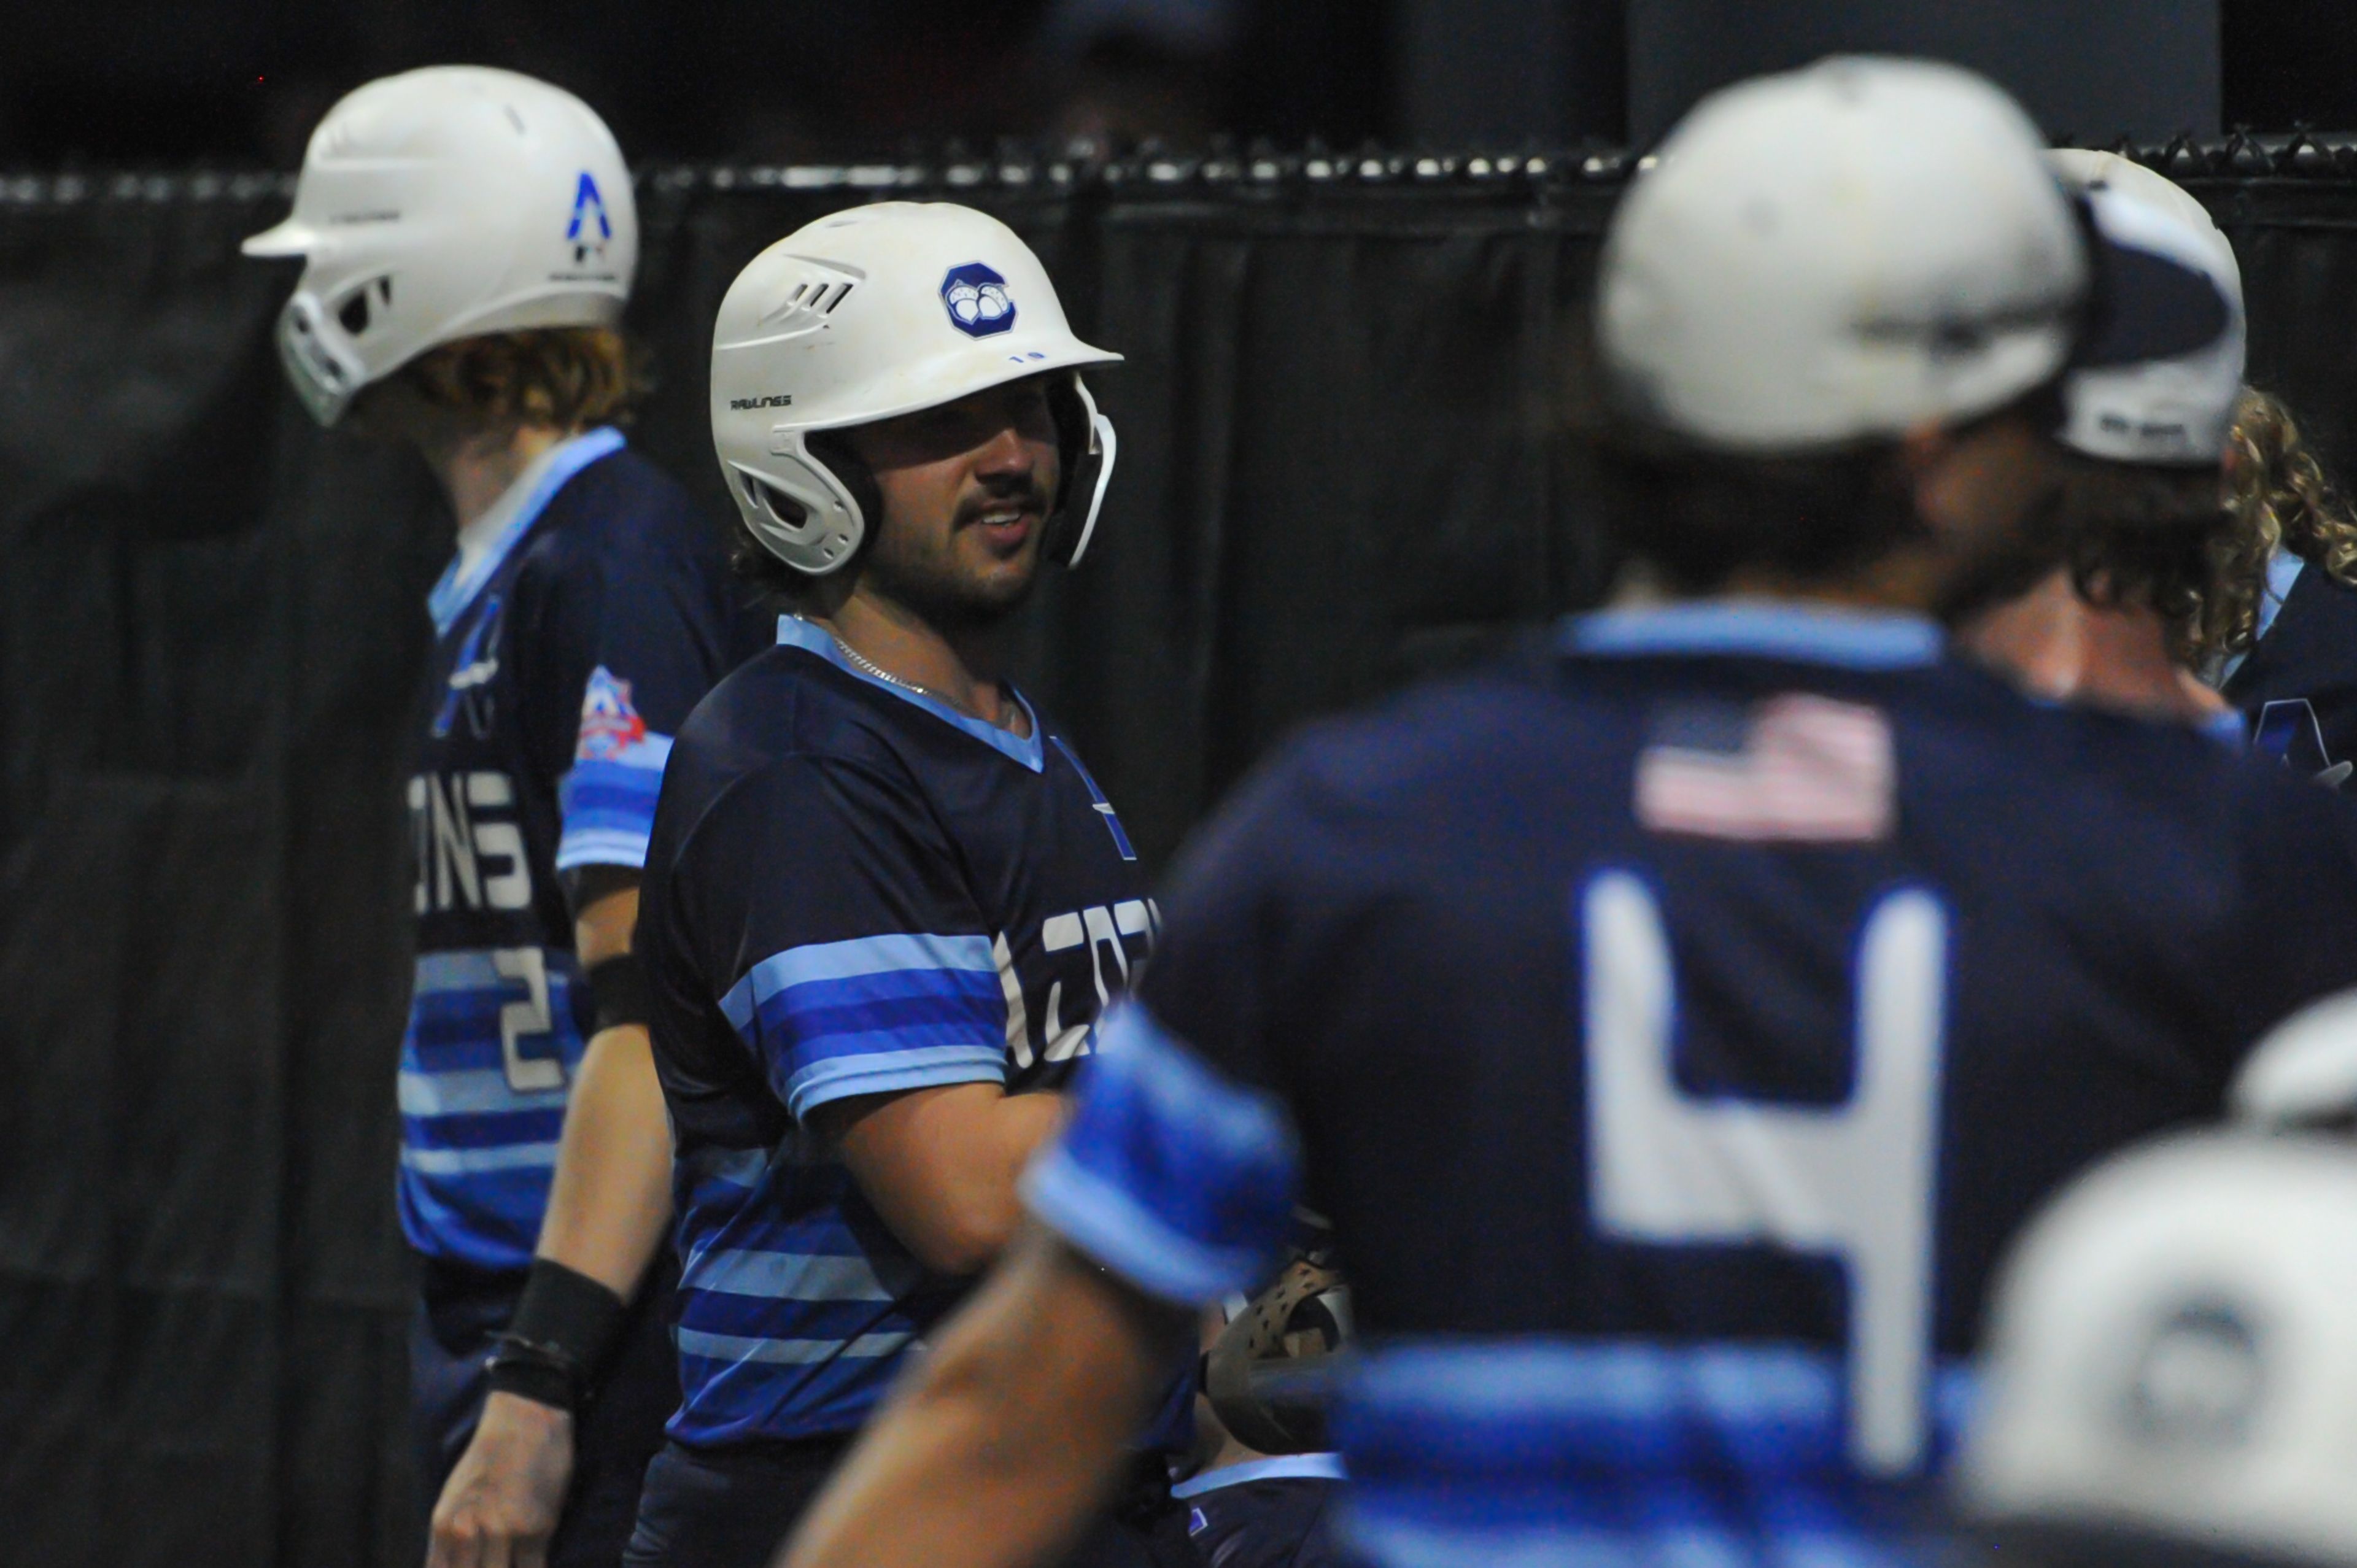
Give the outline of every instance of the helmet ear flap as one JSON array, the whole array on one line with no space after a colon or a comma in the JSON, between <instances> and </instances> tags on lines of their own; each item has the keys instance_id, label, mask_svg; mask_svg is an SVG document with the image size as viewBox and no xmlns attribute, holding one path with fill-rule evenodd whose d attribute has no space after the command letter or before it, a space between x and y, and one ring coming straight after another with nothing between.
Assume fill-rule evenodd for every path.
<instances>
[{"instance_id":1,"label":"helmet ear flap","mask_svg":"<svg viewBox=\"0 0 2357 1568\"><path fill-rule=\"evenodd\" d=\"M838 451L824 458L808 448L812 438L798 434L786 436L757 467L738 461L727 464L737 491L734 498L747 527L764 549L795 571L817 577L839 570L856 555L868 532L867 518L880 510L880 497L872 476L849 452ZM858 490L837 475L840 464Z\"/></svg>"},{"instance_id":2,"label":"helmet ear flap","mask_svg":"<svg viewBox=\"0 0 2357 1568\"><path fill-rule=\"evenodd\" d=\"M880 488L870 467L856 453L844 431L813 431L803 437L803 446L811 464L825 472L845 492L853 508L856 533L849 551L831 570L849 563L872 539L879 527L884 510Z\"/></svg>"},{"instance_id":3,"label":"helmet ear flap","mask_svg":"<svg viewBox=\"0 0 2357 1568\"><path fill-rule=\"evenodd\" d=\"M1110 419L1099 413L1078 371L1049 386L1048 398L1058 432L1062 478L1056 507L1049 521L1042 551L1047 560L1068 568L1078 564L1089 546L1114 465L1117 446Z\"/></svg>"}]
</instances>

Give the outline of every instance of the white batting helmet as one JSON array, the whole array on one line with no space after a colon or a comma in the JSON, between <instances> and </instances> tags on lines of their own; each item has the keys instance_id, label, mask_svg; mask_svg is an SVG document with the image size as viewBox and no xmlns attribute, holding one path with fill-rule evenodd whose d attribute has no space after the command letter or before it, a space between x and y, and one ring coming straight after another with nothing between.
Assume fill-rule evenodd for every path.
<instances>
[{"instance_id":1,"label":"white batting helmet","mask_svg":"<svg viewBox=\"0 0 2357 1568\"><path fill-rule=\"evenodd\" d=\"M715 326L711 381L712 425L718 461L746 524L767 549L798 571L823 575L852 559L871 522L852 482L811 448L806 437L936 406L1020 378L1061 371L1049 384L1064 455L1063 485L1043 543L1049 560L1074 564L1087 548L1116 453L1112 424L1097 410L1078 371L1083 367L1117 363L1122 358L1075 338L1045 269L1028 247L1000 220L956 204L888 202L846 210L817 220L770 246L743 269L725 296Z\"/></svg>"},{"instance_id":2,"label":"white batting helmet","mask_svg":"<svg viewBox=\"0 0 2357 1568\"><path fill-rule=\"evenodd\" d=\"M2282 1129L2314 1128L2346 1123L2357 1116L2357 992L2342 992L2320 999L2275 1026L2247 1055L2230 1090L2229 1104L2235 1120L2256 1126Z\"/></svg>"},{"instance_id":3,"label":"white batting helmet","mask_svg":"<svg viewBox=\"0 0 2357 1568\"><path fill-rule=\"evenodd\" d=\"M306 270L280 317L277 341L290 378L305 403L323 424L335 424L359 392L432 347L458 338L535 328L613 325L619 320L636 263L638 231L630 173L604 122L576 96L529 77L487 67L429 67L379 80L352 91L332 108L311 135L291 216L242 245L249 256L302 256Z\"/></svg>"},{"instance_id":4,"label":"white batting helmet","mask_svg":"<svg viewBox=\"0 0 2357 1568\"><path fill-rule=\"evenodd\" d=\"M1710 95L1684 118L1625 196L1607 235L1598 288L1598 340L1611 392L1631 416L1698 446L1738 455L1796 454L1897 435L1923 421L1954 422L1995 410L2055 377L2071 352L2088 275L2084 242L2068 199L2045 163L2040 135L2000 90L1959 68L1919 60L1840 56L1800 70L1750 80Z\"/></svg>"},{"instance_id":5,"label":"white batting helmet","mask_svg":"<svg viewBox=\"0 0 2357 1568\"><path fill-rule=\"evenodd\" d=\"M2063 444L2091 457L2133 464L2214 466L2222 461L2244 381L2246 328L2239 268L2231 247L2200 202L2168 178L2114 153L2065 149L2049 155L2067 183L2084 192L2105 245L2105 306L2064 384Z\"/></svg>"},{"instance_id":6,"label":"white batting helmet","mask_svg":"<svg viewBox=\"0 0 2357 1568\"><path fill-rule=\"evenodd\" d=\"M1998 1281L1991 1314L1982 1398L1958 1475L1964 1510L1985 1526L2035 1534L2128 1538L2207 1547L2224 1560L2357 1563L2357 1152L2339 1139L2209 1133L2170 1139L2112 1159L2071 1187L2024 1232Z\"/></svg>"}]
</instances>

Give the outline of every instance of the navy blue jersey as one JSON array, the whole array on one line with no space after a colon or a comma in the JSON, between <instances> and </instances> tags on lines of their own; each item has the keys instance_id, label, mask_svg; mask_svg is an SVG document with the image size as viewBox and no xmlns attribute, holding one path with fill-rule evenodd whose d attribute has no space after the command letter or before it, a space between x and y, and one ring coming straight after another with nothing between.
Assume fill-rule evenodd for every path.
<instances>
[{"instance_id":1,"label":"navy blue jersey","mask_svg":"<svg viewBox=\"0 0 2357 1568\"><path fill-rule=\"evenodd\" d=\"M702 1445L848 1432L883 1394L906 1349L955 1303L964 1282L927 1274L868 1206L842 1161L802 1131L813 1109L841 1098L965 1082L999 1082L1014 1092L1056 1089L1092 1046L1095 1019L1150 950L1157 917L1122 825L1067 742L1029 706L1030 736L1020 738L852 669L826 631L791 617L780 619L779 645L722 682L683 729L670 764L644 883L638 941L652 973L654 1049L676 1136L682 1407L670 1430L681 1442Z\"/></svg>"},{"instance_id":2,"label":"navy blue jersey","mask_svg":"<svg viewBox=\"0 0 2357 1568\"><path fill-rule=\"evenodd\" d=\"M2323 775L2339 786L2350 776L2345 765L2357 760L2357 588L2280 550L2269 572L2269 594L2262 607L2259 639L2224 683L2223 693L2246 717L2253 749L2309 776Z\"/></svg>"},{"instance_id":3,"label":"navy blue jersey","mask_svg":"<svg viewBox=\"0 0 2357 1568\"><path fill-rule=\"evenodd\" d=\"M607 429L567 442L534 465L503 500L489 549L454 565L435 591L429 729L408 788L416 863L417 960L398 1081L404 1139L397 1187L405 1235L429 1257L491 1272L527 1267L545 1206L570 1077L594 1015L573 958L572 923L557 873L585 865L636 867L642 862L671 734L745 644L724 558L682 490Z\"/></svg>"},{"instance_id":4,"label":"navy blue jersey","mask_svg":"<svg viewBox=\"0 0 2357 1568\"><path fill-rule=\"evenodd\" d=\"M1582 618L1538 668L1442 686L1312 736L1268 768L1190 852L1154 965L1081 1083L1074 1122L1026 1179L1031 1208L1083 1250L1153 1294L1191 1305L1253 1279L1301 1198L1332 1219L1366 1344L1334 1428L1353 1480L1349 1530L1373 1562L1894 1561L1924 1543L1926 1488L1958 1418L1985 1287L2000 1248L2040 1198L2103 1152L2169 1124L2215 1115L2243 1046L2273 1019L2357 977L2357 818L2333 795L2234 758L2190 728L2031 704L1988 673L1946 657L1929 622L1706 605Z\"/></svg>"}]
</instances>

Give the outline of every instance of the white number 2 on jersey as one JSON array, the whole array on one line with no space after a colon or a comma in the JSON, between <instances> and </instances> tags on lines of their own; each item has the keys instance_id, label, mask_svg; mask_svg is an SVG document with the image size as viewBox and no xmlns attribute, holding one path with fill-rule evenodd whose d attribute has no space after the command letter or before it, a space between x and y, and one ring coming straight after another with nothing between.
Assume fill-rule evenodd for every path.
<instances>
[{"instance_id":1,"label":"white number 2 on jersey","mask_svg":"<svg viewBox=\"0 0 2357 1568\"><path fill-rule=\"evenodd\" d=\"M544 950L534 947L495 950L492 956L495 971L504 978L522 980L528 991L526 999L502 1004L500 1015L503 1068L510 1089L519 1093L544 1092L565 1087L565 1064L557 1056L525 1056L520 1048L523 1036L547 1036L553 1023Z\"/></svg>"},{"instance_id":2,"label":"white number 2 on jersey","mask_svg":"<svg viewBox=\"0 0 2357 1568\"><path fill-rule=\"evenodd\" d=\"M1622 1240L1677 1245L1766 1241L1840 1260L1849 1275L1849 1455L1867 1474L1900 1476L1919 1466L1927 1443L1938 1110L1945 1011L1946 912L1932 894L1914 887L1884 894L1867 914L1857 949L1855 1090L1846 1104L1822 1108L1692 1098L1676 1085L1671 1059L1676 989L1670 945L1654 894L1636 875L1617 870L1598 875L1583 892L1588 1138L1595 1223L1605 1235Z\"/></svg>"}]
</instances>

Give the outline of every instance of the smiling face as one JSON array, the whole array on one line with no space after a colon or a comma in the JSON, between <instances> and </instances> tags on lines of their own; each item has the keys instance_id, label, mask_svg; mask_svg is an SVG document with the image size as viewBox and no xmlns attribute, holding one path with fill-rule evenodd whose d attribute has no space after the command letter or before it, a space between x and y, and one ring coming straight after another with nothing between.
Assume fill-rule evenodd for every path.
<instances>
[{"instance_id":1,"label":"smiling face","mask_svg":"<svg viewBox=\"0 0 2357 1568\"><path fill-rule=\"evenodd\" d=\"M1044 528L1062 478L1057 435L1044 377L1033 377L983 391L950 403L848 431L845 439L874 474L883 503L881 518L863 564L860 588L896 601L942 630L978 628L1002 619L1023 603L1038 577Z\"/></svg>"}]
</instances>

